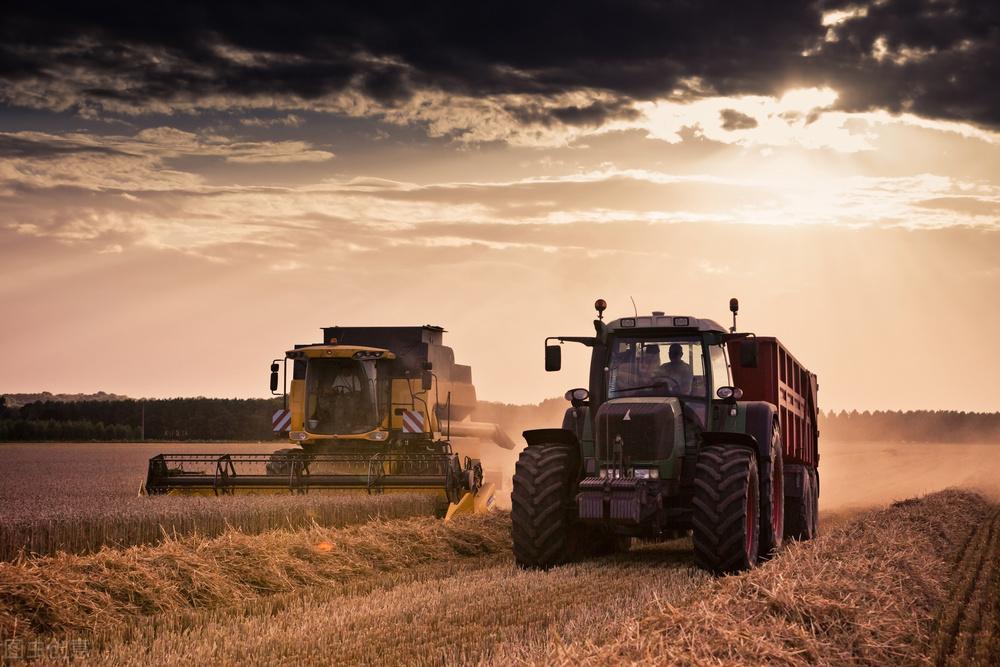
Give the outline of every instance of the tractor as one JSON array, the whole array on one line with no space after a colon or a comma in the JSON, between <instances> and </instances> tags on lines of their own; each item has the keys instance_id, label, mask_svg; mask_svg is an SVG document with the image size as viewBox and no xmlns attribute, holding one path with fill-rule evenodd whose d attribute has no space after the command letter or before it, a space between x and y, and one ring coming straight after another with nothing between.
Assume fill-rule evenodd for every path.
<instances>
[{"instance_id":1,"label":"tractor","mask_svg":"<svg viewBox=\"0 0 1000 667\"><path fill-rule=\"evenodd\" d=\"M590 348L589 386L566 391L569 404L561 427L524 431L526 444L515 466L512 497L513 551L519 567L544 569L591 555L627 550L634 539L665 540L691 531L696 565L717 574L745 571L778 552L786 538L809 539L816 535L819 490L816 376L804 368L777 339L736 332L737 299L729 301L734 325L728 330L713 320L655 312L604 322L605 300L596 301L595 335L550 337L545 340L545 371L559 371L563 343L578 343Z\"/></svg>"}]
</instances>

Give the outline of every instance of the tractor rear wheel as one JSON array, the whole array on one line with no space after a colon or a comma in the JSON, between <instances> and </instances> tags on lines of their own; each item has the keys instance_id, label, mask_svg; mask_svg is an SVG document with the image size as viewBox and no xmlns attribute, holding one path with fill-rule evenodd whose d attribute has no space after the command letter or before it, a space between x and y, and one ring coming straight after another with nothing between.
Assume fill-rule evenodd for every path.
<instances>
[{"instance_id":1,"label":"tractor rear wheel","mask_svg":"<svg viewBox=\"0 0 1000 667\"><path fill-rule=\"evenodd\" d=\"M769 462L762 462L760 473L760 556L765 559L772 557L781 548L784 534L785 512L783 449L780 430L776 422L772 425Z\"/></svg>"},{"instance_id":2,"label":"tractor rear wheel","mask_svg":"<svg viewBox=\"0 0 1000 667\"><path fill-rule=\"evenodd\" d=\"M574 499L579 473L580 461L577 449L568 445L551 443L529 446L521 452L515 468L512 496L513 549L516 562L521 568L546 568L569 561L577 556L581 528L575 521Z\"/></svg>"},{"instance_id":3,"label":"tractor rear wheel","mask_svg":"<svg viewBox=\"0 0 1000 667\"><path fill-rule=\"evenodd\" d=\"M737 572L753 567L758 562L760 530L759 509L759 476L756 455L751 449L738 446L706 445L700 449L695 471L692 522L695 562L700 567L718 574Z\"/></svg>"}]
</instances>

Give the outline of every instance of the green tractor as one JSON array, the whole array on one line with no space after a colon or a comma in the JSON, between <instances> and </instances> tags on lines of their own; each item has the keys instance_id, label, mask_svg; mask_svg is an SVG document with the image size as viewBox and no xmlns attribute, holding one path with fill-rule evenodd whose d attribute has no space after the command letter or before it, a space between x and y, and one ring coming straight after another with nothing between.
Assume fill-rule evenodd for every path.
<instances>
[{"instance_id":1,"label":"green tractor","mask_svg":"<svg viewBox=\"0 0 1000 667\"><path fill-rule=\"evenodd\" d=\"M719 574L746 570L777 552L786 536L805 540L815 535L819 487L816 418L816 379L775 339L736 332L737 300L730 301L734 327L728 330L712 320L654 313L604 322L605 301L596 301L595 336L564 336L545 339L545 370L555 371L561 368L561 343L574 342L592 348L588 388L571 389L565 396L571 403L561 427L523 432L527 443L516 464L512 493L513 551L519 566L544 569L589 555L627 549L633 538L666 539L691 530L697 566Z\"/></svg>"}]
</instances>

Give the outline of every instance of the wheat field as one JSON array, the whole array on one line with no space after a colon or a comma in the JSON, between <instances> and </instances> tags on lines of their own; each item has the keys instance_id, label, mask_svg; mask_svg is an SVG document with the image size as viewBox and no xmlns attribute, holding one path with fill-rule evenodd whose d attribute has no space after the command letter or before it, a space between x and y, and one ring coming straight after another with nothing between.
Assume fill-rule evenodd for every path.
<instances>
[{"instance_id":1,"label":"wheat field","mask_svg":"<svg viewBox=\"0 0 1000 667\"><path fill-rule=\"evenodd\" d=\"M923 664L935 651L954 663L954 656L997 657L995 625L998 596L998 509L981 496L965 492L944 492L858 515L840 517L817 541L789 545L777 558L747 574L715 579L692 567L689 540L640 545L628 553L537 572L516 570L509 555L509 516L502 512L446 523L427 518L378 521L347 527L273 531L255 536L232 531L214 538L184 537L154 546L28 559L0 565L0 635L28 637L87 637L94 647L87 663L107 665L174 664L595 664Z\"/></svg>"},{"instance_id":2,"label":"wheat field","mask_svg":"<svg viewBox=\"0 0 1000 667\"><path fill-rule=\"evenodd\" d=\"M694 568L689 537L662 543L636 543L630 552L555 568L547 572L518 570L512 563L509 514L501 511L447 523L428 517L419 497L134 498L132 483L142 475L121 466L92 475L70 466L81 475L72 500L44 504L45 484L0 487L0 532L18 521L24 533L0 533L8 553L7 539L41 539L48 525L66 525L62 540L76 522L81 542L56 554L41 548L0 563L0 640L24 642L83 642L86 664L348 664L464 665L749 664L997 664L1000 659L1000 510L987 497L966 491L940 492L873 510L824 510L819 540L791 544L767 564L740 576L713 578ZM160 526L155 538L85 538L84 525L113 525L117 506L121 524ZM84 450L45 449L45 469ZM30 494L37 500L8 515L17 493ZM40 657L31 664L64 664L65 657ZM310 503L328 503L320 521ZM7 461L28 453L0 450ZM131 453L143 466L146 452Z\"/></svg>"}]
</instances>

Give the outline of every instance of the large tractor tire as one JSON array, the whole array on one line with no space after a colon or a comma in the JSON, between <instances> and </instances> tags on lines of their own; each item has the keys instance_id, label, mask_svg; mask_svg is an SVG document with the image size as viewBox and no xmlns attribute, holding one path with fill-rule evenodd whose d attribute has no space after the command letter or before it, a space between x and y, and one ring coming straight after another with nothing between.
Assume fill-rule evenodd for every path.
<instances>
[{"instance_id":1,"label":"large tractor tire","mask_svg":"<svg viewBox=\"0 0 1000 667\"><path fill-rule=\"evenodd\" d=\"M515 467L512 496L513 549L516 562L522 568L547 568L573 560L577 555L582 529L575 521L575 493L579 475L580 461L576 448L562 444L540 444L527 447L521 453Z\"/></svg>"},{"instance_id":2,"label":"large tractor tire","mask_svg":"<svg viewBox=\"0 0 1000 667\"><path fill-rule=\"evenodd\" d=\"M758 562L760 538L759 502L760 494L757 458L752 450L738 446L708 445L701 448L697 461L694 483L695 487L692 520L695 561L698 566L717 574L733 573L753 568Z\"/></svg>"},{"instance_id":3,"label":"large tractor tire","mask_svg":"<svg viewBox=\"0 0 1000 667\"><path fill-rule=\"evenodd\" d=\"M803 493L799 496L790 496L785 498L785 513L786 517L785 532L786 537L799 540L807 540L814 539L818 534L818 476L815 470L811 468L805 468L803 472Z\"/></svg>"},{"instance_id":4,"label":"large tractor tire","mask_svg":"<svg viewBox=\"0 0 1000 667\"><path fill-rule=\"evenodd\" d=\"M779 425L775 422L771 428L770 460L761 464L760 469L760 542L759 553L762 559L767 559L776 554L781 547L785 533L785 510L783 448Z\"/></svg>"}]
</instances>

